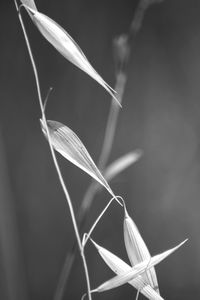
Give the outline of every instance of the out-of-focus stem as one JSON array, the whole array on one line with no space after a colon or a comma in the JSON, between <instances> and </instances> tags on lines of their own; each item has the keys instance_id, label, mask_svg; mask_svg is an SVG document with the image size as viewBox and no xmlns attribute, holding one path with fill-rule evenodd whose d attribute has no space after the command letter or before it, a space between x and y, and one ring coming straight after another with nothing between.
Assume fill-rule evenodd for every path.
<instances>
[{"instance_id":1,"label":"out-of-focus stem","mask_svg":"<svg viewBox=\"0 0 200 300\"><path fill-rule=\"evenodd\" d=\"M116 67L116 80L115 89L118 94L118 99L121 104L122 102L125 88L127 80L126 69L129 59L131 45L133 42L136 35L139 31L142 25L145 13L148 7L152 4L163 1L164 0L140 0L137 7L132 20L128 33L124 35L122 35L114 41L114 52ZM113 144L117 123L120 108L115 104L113 98L112 100L107 121L103 144L99 160L98 166L102 173L104 172L106 165L108 161ZM94 199L95 195L98 190L98 185L92 181L88 188L82 201L81 206L79 210L79 219L78 217L79 227L82 232L91 206ZM60 289L59 297L55 296L54 300L62 300L64 292L70 273L72 267L75 259L75 250L76 248L74 243L71 251L67 254L65 259L64 266L61 272L56 292L56 295L58 295L58 287L62 286L62 294Z\"/></svg>"},{"instance_id":2,"label":"out-of-focus stem","mask_svg":"<svg viewBox=\"0 0 200 300\"><path fill-rule=\"evenodd\" d=\"M111 107L110 107L107 124L106 125L106 130L105 132L103 144L100 156L98 166L100 170L104 170L106 165L109 158L113 143L119 113L120 109L114 102L114 99L112 99ZM122 103L123 96L127 78L124 72L119 72L116 76L116 82L115 89L117 92L119 102Z\"/></svg>"}]
</instances>

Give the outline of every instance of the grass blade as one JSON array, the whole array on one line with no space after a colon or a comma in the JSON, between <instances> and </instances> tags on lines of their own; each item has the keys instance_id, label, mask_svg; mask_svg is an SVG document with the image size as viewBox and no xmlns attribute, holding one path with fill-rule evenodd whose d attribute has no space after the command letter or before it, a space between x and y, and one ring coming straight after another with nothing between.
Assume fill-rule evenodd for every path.
<instances>
[{"instance_id":1,"label":"grass blade","mask_svg":"<svg viewBox=\"0 0 200 300\"><path fill-rule=\"evenodd\" d=\"M117 199L111 189L109 185L95 164L93 160L85 147L82 142L76 134L68 127L59 122L55 121L48 120L47 123L49 130L50 135L52 144L55 150L68 160L78 167L83 170L96 180L107 189L110 194L121 204ZM46 137L46 132L45 127L42 120L41 121L42 130Z\"/></svg>"},{"instance_id":2,"label":"grass blade","mask_svg":"<svg viewBox=\"0 0 200 300\"><path fill-rule=\"evenodd\" d=\"M133 267L132 270L125 273L121 275L118 275L111 279L107 281L94 290L91 291L94 292L101 292L115 288L120 286L136 278L144 272L159 263L175 251L184 244L187 240L185 240L177 246L173 248L155 256L148 260L142 262Z\"/></svg>"},{"instance_id":3,"label":"grass blade","mask_svg":"<svg viewBox=\"0 0 200 300\"><path fill-rule=\"evenodd\" d=\"M146 261L151 259L151 256L147 247L136 225L130 216L129 216L125 206L124 207L125 214L124 219L124 239L127 253L132 266L134 266L141 262L146 260ZM156 274L155 269L154 267L148 270L143 274L142 275L146 282L148 282L151 287L158 293L159 293L158 283Z\"/></svg>"},{"instance_id":4,"label":"grass blade","mask_svg":"<svg viewBox=\"0 0 200 300\"><path fill-rule=\"evenodd\" d=\"M115 99L117 103L121 106L121 105L115 95L116 92L108 85L92 66L81 49L78 45L68 33L58 24L53 20L44 14L38 11L34 5L30 5L28 0L21 0L24 6L30 15L31 13L31 18L37 27L40 32L49 43L62 55L73 64L79 68L86 73L96 81ZM28 1L28 6L27 4Z\"/></svg>"},{"instance_id":5,"label":"grass blade","mask_svg":"<svg viewBox=\"0 0 200 300\"><path fill-rule=\"evenodd\" d=\"M142 151L138 150L137 151L133 151L128 153L121 157L116 160L107 167L104 173L104 177L109 181L111 180L121 172L123 171L134 163L141 157L142 153Z\"/></svg>"},{"instance_id":6,"label":"grass blade","mask_svg":"<svg viewBox=\"0 0 200 300\"><path fill-rule=\"evenodd\" d=\"M118 257L106 249L100 246L91 239L94 245L97 249L100 255L105 262L111 269L114 272L118 275L121 275L132 270L131 266L130 266ZM128 283L134 287L149 299L154 300L163 300L163 298L147 283L143 277L139 275L139 276L132 280L128 282Z\"/></svg>"},{"instance_id":7,"label":"grass blade","mask_svg":"<svg viewBox=\"0 0 200 300\"><path fill-rule=\"evenodd\" d=\"M35 11L37 11L37 8L35 4L34 0L21 0L22 4L25 6L26 6L31 9Z\"/></svg>"}]
</instances>

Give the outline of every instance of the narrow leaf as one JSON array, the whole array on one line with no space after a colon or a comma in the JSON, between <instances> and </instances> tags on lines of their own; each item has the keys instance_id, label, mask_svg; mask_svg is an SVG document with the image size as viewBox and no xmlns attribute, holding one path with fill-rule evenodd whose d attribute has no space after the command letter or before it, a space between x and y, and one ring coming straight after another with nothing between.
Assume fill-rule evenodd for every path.
<instances>
[{"instance_id":1,"label":"narrow leaf","mask_svg":"<svg viewBox=\"0 0 200 300\"><path fill-rule=\"evenodd\" d=\"M33 10L36 11L37 11L37 8L35 4L34 0L21 0L22 4L28 8Z\"/></svg>"},{"instance_id":2,"label":"narrow leaf","mask_svg":"<svg viewBox=\"0 0 200 300\"><path fill-rule=\"evenodd\" d=\"M44 14L40 13L40 12L29 5L25 4L28 0L22 0L22 2L27 11L32 14L32 19L35 24L41 33L54 48L68 60L79 68L86 73L100 84L117 102L121 106L118 100L114 95L115 91L110 87L96 71L89 62L85 55L78 45L68 33L58 24L53 20Z\"/></svg>"},{"instance_id":3,"label":"narrow leaf","mask_svg":"<svg viewBox=\"0 0 200 300\"><path fill-rule=\"evenodd\" d=\"M112 197L116 198L110 187L105 179L98 169L86 148L76 134L68 127L59 122L55 121L48 120L47 123L51 139L52 147L58 152L68 160L87 173L105 187L112 196ZM43 133L46 135L45 125L44 125L42 120L40 120Z\"/></svg>"},{"instance_id":4,"label":"narrow leaf","mask_svg":"<svg viewBox=\"0 0 200 300\"><path fill-rule=\"evenodd\" d=\"M128 256L132 266L134 266L141 262L146 260L150 260L151 256L147 247L136 225L130 216L129 216L125 206L124 207L125 214L124 219L124 237L126 249ZM142 274L143 278L147 281L152 288L154 288L157 293L159 293L158 283L156 274L155 269L154 267L144 272L146 273Z\"/></svg>"},{"instance_id":5,"label":"narrow leaf","mask_svg":"<svg viewBox=\"0 0 200 300\"><path fill-rule=\"evenodd\" d=\"M136 150L138 151L133 151L119 158L109 165L106 169L104 173L104 177L109 181L113 179L114 177L134 163L141 157L142 153L140 150Z\"/></svg>"},{"instance_id":6,"label":"narrow leaf","mask_svg":"<svg viewBox=\"0 0 200 300\"><path fill-rule=\"evenodd\" d=\"M147 270L148 270L163 260L184 244L187 240L185 240L177 246L153 257L149 260L146 260L138 264L132 268L132 270L120 275L118 275L111 279L107 281L91 292L101 292L115 288L124 284L134 279L139 275L140 275Z\"/></svg>"},{"instance_id":7,"label":"narrow leaf","mask_svg":"<svg viewBox=\"0 0 200 300\"><path fill-rule=\"evenodd\" d=\"M99 253L105 262L112 270L114 272L118 275L121 275L132 270L131 266L130 266L118 257L106 249L100 246L91 239L93 243L97 249ZM143 277L139 275L139 276L128 282L131 285L141 292L146 297L151 300L163 300L163 298L147 283Z\"/></svg>"},{"instance_id":8,"label":"narrow leaf","mask_svg":"<svg viewBox=\"0 0 200 300\"><path fill-rule=\"evenodd\" d=\"M118 159L110 164L106 169L103 174L104 177L108 183L116 176L121 172L123 171L140 158L141 154L140 150L132 152L131 152ZM97 181L96 184L92 186L93 192L94 194L99 191L102 187ZM125 159L124 163L123 164L123 159ZM121 162L122 159L122 164ZM119 165L118 163L119 161Z\"/></svg>"}]
</instances>

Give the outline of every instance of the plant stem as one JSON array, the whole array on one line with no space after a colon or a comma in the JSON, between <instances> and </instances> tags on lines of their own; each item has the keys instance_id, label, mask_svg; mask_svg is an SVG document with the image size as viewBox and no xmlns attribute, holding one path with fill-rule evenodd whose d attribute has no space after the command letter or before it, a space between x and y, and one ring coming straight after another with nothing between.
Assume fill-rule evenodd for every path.
<instances>
[{"instance_id":1,"label":"plant stem","mask_svg":"<svg viewBox=\"0 0 200 300\"><path fill-rule=\"evenodd\" d=\"M130 51L130 47L135 37L141 28L145 13L148 7L152 4L163 1L161 0L139 0L139 2L135 12L127 34L125 36L125 43L122 47L124 50L123 46L125 47L125 56L119 58L122 58L122 61L117 61L116 66L116 80L115 89L118 94L118 99L121 104L122 102L125 88L127 80L126 69L128 63ZM108 116L104 138L103 144L100 156L98 165L99 169L103 172L105 168L108 161L113 144L114 137L116 129L119 112L119 106L115 105L114 100L112 100ZM74 249L76 249L75 244L74 244L71 251L67 254L65 259L64 266L61 271L60 277L58 283L54 300L62 300L64 292L65 287L67 283L70 273L72 267L75 259L75 253ZM78 219L79 223L79 227L83 230L86 220L89 211L98 188L97 184L92 181L87 190L84 197L79 210L79 215ZM119 53L122 49L116 49Z\"/></svg>"},{"instance_id":2,"label":"plant stem","mask_svg":"<svg viewBox=\"0 0 200 300\"><path fill-rule=\"evenodd\" d=\"M50 149L53 161L59 178L60 183L62 187L65 197L67 201L72 221L75 234L79 249L83 264L84 268L87 286L88 298L90 300L92 300L89 275L86 259L84 254L84 250L82 246L78 228L70 196L67 189L62 176L53 147L51 142L51 138L49 132L45 114L43 104L41 93L41 91L37 69L33 56L31 48L29 41L23 21L20 13L18 5L16 0L14 0L23 32L25 39L32 66L35 78L40 108L41 109L42 119L46 128L47 136Z\"/></svg>"},{"instance_id":3,"label":"plant stem","mask_svg":"<svg viewBox=\"0 0 200 300\"><path fill-rule=\"evenodd\" d=\"M18 4L17 5L17 0L14 0L14 1L20 22L24 36L26 44L28 51L32 66L35 78L36 85L38 96L39 103L42 114L43 114L43 105L42 101L41 90L39 80L38 74L35 62L33 56L31 48L28 37L26 31L21 15Z\"/></svg>"},{"instance_id":4,"label":"plant stem","mask_svg":"<svg viewBox=\"0 0 200 300\"><path fill-rule=\"evenodd\" d=\"M84 242L82 242L83 247L85 247L85 246L93 231L100 220L110 205L116 197L121 199L121 200L124 206L124 199L123 201L122 197L118 196L116 196L112 198L104 208L95 221L91 227L87 235L86 234L86 239L85 237Z\"/></svg>"},{"instance_id":5,"label":"plant stem","mask_svg":"<svg viewBox=\"0 0 200 300\"><path fill-rule=\"evenodd\" d=\"M98 166L100 170L104 170L106 165L109 158L113 143L119 113L120 107L118 106L114 103L114 99L112 99L112 102L110 108L107 122L106 127L103 144L99 160ZM117 73L115 89L117 93L119 102L121 103L122 102L125 86L127 79L125 73L121 72Z\"/></svg>"}]
</instances>

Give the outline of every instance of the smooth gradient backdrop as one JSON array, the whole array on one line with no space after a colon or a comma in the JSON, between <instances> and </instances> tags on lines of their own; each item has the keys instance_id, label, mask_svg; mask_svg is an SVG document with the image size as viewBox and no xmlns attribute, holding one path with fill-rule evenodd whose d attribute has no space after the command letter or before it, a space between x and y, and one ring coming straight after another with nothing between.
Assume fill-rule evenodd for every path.
<instances>
[{"instance_id":1,"label":"smooth gradient backdrop","mask_svg":"<svg viewBox=\"0 0 200 300\"><path fill-rule=\"evenodd\" d=\"M137 163L115 178L111 185L114 191L125 198L129 212L135 221L151 253L156 254L168 249L189 237L188 243L167 259L156 267L161 293L164 299L177 300L200 299L200 84L200 4L198 0L166 0L161 3L150 7L146 13L142 28L134 43L128 67L128 80L121 110L110 162L128 152L138 148L143 150L143 156ZM13 1L1 0L0 5L0 200L0 300L52 300L66 254L74 240L73 229L65 199L54 168L47 143L42 134L39 122L40 114L33 72L15 7ZM75 131L82 140L96 162L101 148L110 102L110 97L97 83L63 58L40 34L24 10L23 17L28 32L39 73L43 98L51 85L54 89L47 104L47 118L62 122ZM39 0L35 2L39 10L55 20L68 31L77 42L95 68L112 87L115 82L112 43L113 38L128 30L136 6L139 1L127 0L72 0ZM96 241L128 262L123 239L123 211L114 203L99 224L93 235ZM91 179L77 168L58 155L59 162L76 212ZM86 254L91 277L91 285L95 287L113 275L92 246L88 244ZM86 289L85 280L81 261L78 256L63 299L80 299ZM136 292L131 286L125 285L120 288L94 296L94 299L134 299ZM87 230L110 198L106 192L101 192L96 197L86 225Z\"/></svg>"}]
</instances>

